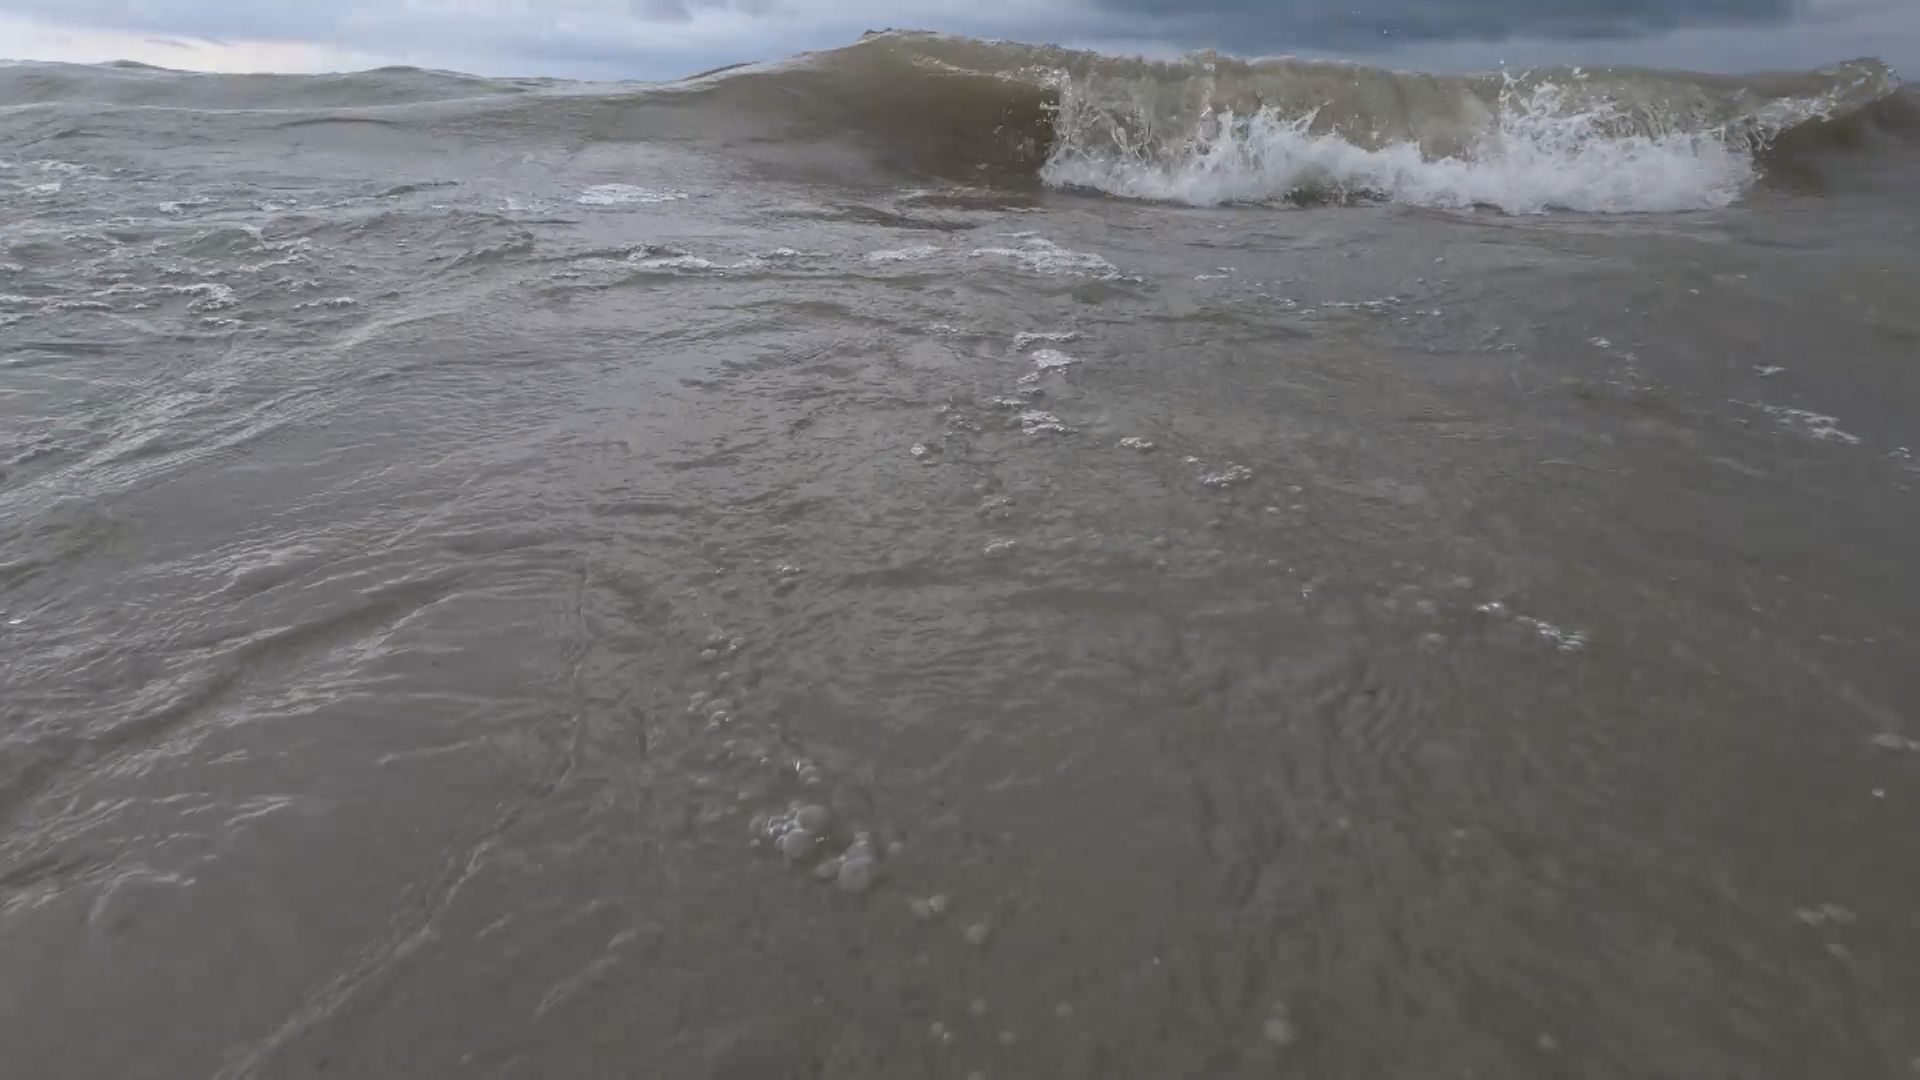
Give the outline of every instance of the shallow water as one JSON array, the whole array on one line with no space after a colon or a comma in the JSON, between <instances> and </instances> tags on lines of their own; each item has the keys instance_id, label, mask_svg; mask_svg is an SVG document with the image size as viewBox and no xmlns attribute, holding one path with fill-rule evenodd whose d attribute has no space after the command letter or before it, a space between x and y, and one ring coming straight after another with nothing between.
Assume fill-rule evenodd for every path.
<instances>
[{"instance_id":1,"label":"shallow water","mask_svg":"<svg viewBox=\"0 0 1920 1080\"><path fill-rule=\"evenodd\" d=\"M68 95L0 113L0 656L0 1039L20 1076L1895 1077L1920 1056L1917 646L1920 208L1902 135L1848 130L1714 209L1682 214L1518 214L1400 204L1190 207L896 172L891 161L731 135L713 115L669 139L580 135L615 114L579 89L486 85L487 98L425 105L438 127L308 100L297 117L218 104L105 108ZM549 95L586 123L548 139L489 110L512 93ZM806 806L810 846L766 821Z\"/></svg>"}]
</instances>

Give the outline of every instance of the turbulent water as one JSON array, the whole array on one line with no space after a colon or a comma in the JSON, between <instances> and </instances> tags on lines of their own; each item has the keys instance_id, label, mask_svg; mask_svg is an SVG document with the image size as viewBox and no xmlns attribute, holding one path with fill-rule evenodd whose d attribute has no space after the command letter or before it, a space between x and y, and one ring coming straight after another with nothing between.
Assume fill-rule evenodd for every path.
<instances>
[{"instance_id":1,"label":"turbulent water","mask_svg":"<svg viewBox=\"0 0 1920 1080\"><path fill-rule=\"evenodd\" d=\"M891 33L834 52L656 86L493 80L404 69L325 77L198 76L132 66L0 65L0 1047L20 1077L1892 1077L1920 1066L1920 666L1920 307L1920 105L1877 61L1750 78L1617 69L1445 77L1287 60L1161 62Z\"/></svg>"}]
</instances>

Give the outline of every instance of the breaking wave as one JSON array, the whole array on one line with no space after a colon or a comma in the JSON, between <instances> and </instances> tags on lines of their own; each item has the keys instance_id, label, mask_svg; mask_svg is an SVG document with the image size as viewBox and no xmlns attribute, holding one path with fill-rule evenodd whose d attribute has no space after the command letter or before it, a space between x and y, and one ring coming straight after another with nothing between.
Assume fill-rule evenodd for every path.
<instances>
[{"instance_id":1,"label":"breaking wave","mask_svg":"<svg viewBox=\"0 0 1920 1080\"><path fill-rule=\"evenodd\" d=\"M1808 176L1809 162L1892 140L1904 149L1920 144L1920 108L1884 63L1858 60L1811 72L1729 76L1637 69L1540 69L1518 74L1443 76L1293 59L1241 60L1204 53L1170 62L920 33L888 32L833 51L720 70L674 84L598 84L492 80L404 69L319 77L207 77L159 71L24 65L0 69L0 96L16 110L83 102L150 110L242 110L270 129L335 122L335 139L382 138L382 128L417 126L438 137L582 143L661 140L745 155L823 174L856 170L988 185L1032 185L1202 206L1395 202L1444 208L1491 207L1505 211L1670 212L1727 206L1768 175Z\"/></svg>"},{"instance_id":2,"label":"breaking wave","mask_svg":"<svg viewBox=\"0 0 1920 1080\"><path fill-rule=\"evenodd\" d=\"M721 99L776 90L803 91L802 115L818 105L887 161L919 171L961 178L1037 178L1052 187L1203 206L1388 201L1447 208L1486 206L1508 211L1665 212L1721 207L1739 198L1760 177L1763 156L1804 126L1846 124L1873 109L1886 113L1901 84L1882 62L1861 60L1814 72L1733 77L1628 69L1543 69L1515 75L1439 76L1289 59L1246 61L1205 54L1167 63L930 35L899 33L873 36L850 48L732 74L703 92Z\"/></svg>"}]
</instances>

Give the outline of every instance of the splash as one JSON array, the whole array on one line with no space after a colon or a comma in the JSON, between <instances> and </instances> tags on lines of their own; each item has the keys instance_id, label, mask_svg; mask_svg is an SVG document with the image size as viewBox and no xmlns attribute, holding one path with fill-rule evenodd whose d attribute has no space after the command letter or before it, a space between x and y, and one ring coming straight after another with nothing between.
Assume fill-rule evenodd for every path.
<instances>
[{"instance_id":1,"label":"splash","mask_svg":"<svg viewBox=\"0 0 1920 1080\"><path fill-rule=\"evenodd\" d=\"M1074 142L1063 143L1041 171L1043 179L1057 187L1094 190L1123 197L1204 206L1232 204L1398 202L1440 208L1493 207L1512 214L1559 210L1608 213L1702 210L1726 206L1740 197L1757 177L1752 152L1742 141L1719 131L1651 133L1626 132L1631 118L1613 103L1583 104L1556 84L1545 83L1504 95L1495 125L1457 154L1434 157L1410 140L1370 148L1337 132L1316 132L1317 111L1289 120L1268 109L1241 116L1230 111L1203 114L1198 132L1175 152L1087 151Z\"/></svg>"}]
</instances>

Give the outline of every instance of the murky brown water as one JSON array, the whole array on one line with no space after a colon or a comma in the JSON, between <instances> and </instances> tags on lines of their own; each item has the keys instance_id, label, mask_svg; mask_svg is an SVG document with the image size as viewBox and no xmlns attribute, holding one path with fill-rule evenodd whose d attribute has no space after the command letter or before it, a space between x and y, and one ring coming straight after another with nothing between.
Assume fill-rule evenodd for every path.
<instances>
[{"instance_id":1,"label":"murky brown water","mask_svg":"<svg viewBox=\"0 0 1920 1080\"><path fill-rule=\"evenodd\" d=\"M8 1076L55 1077L1895 1077L1920 1058L1920 666L1920 462L1920 212L1903 158L1820 167L1703 214L1519 216L1401 206L1193 209L1053 192L794 181L663 146L414 140L329 122L227 144L204 134L260 115L192 113L194 138L160 138L67 106L7 112L0 217L0 812L0 1039ZM765 821L806 805L814 840L776 842Z\"/></svg>"}]
</instances>

